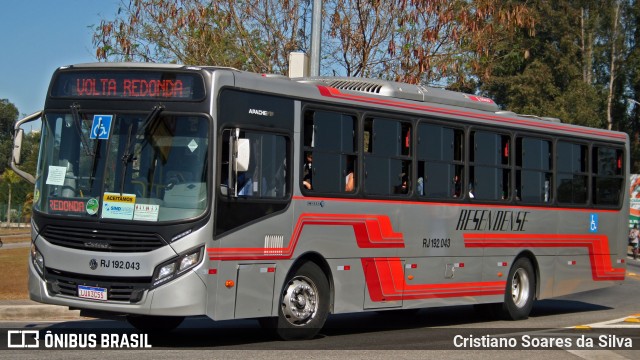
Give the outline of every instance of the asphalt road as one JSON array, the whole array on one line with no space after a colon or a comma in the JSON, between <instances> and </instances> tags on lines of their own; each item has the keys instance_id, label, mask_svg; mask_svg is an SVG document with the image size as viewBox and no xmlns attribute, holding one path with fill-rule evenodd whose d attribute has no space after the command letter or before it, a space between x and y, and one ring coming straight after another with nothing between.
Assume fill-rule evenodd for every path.
<instances>
[{"instance_id":1,"label":"asphalt road","mask_svg":"<svg viewBox=\"0 0 640 360\"><path fill-rule=\"evenodd\" d=\"M146 342L151 348L136 350L109 350L95 349L50 351L17 349L0 350L0 358L15 359L42 359L46 353L46 359L94 359L114 356L141 359L173 359L177 358L204 359L245 359L249 358L272 359L294 358L315 359L422 359L427 358L450 359L510 359L517 358L538 359L640 359L640 261L629 260L627 279L621 286L536 302L529 319L522 321L508 321L494 320L468 306L425 309L415 313L366 313L331 316L318 338L306 341L286 342L277 340L264 332L254 320L214 322L204 318L187 319L175 332L163 335L149 334ZM56 334L94 334L98 343L102 334L129 334L133 331L126 323L103 320L83 320L58 322L1 322L0 328L16 330L49 330ZM489 336L515 342L517 350L492 346L456 347L463 340ZM576 346L580 340L592 339L593 345ZM608 346L611 341L620 341L619 346ZM553 346L553 341L561 341L560 345L572 346ZM0 339L0 345L6 346L4 339ZM636 318L639 322L624 321Z\"/></svg>"}]
</instances>

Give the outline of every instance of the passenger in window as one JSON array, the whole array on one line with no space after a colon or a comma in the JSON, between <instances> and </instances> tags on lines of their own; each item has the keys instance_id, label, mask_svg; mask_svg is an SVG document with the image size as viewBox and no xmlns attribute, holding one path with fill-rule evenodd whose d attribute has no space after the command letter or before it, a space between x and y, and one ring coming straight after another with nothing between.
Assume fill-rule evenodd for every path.
<instances>
[{"instance_id":1,"label":"passenger in window","mask_svg":"<svg viewBox=\"0 0 640 360\"><path fill-rule=\"evenodd\" d=\"M354 168L353 161L349 159L349 163L347 167L347 174L345 178L345 191L348 192L353 192L355 189L355 183Z\"/></svg>"},{"instance_id":2,"label":"passenger in window","mask_svg":"<svg viewBox=\"0 0 640 360\"><path fill-rule=\"evenodd\" d=\"M454 188L453 197L456 198L460 197L461 191L461 184L460 179L458 175L455 175L453 179Z\"/></svg>"},{"instance_id":3,"label":"passenger in window","mask_svg":"<svg viewBox=\"0 0 640 360\"><path fill-rule=\"evenodd\" d=\"M420 196L424 196L424 181L423 177L419 177L417 180L417 185L416 189L418 193Z\"/></svg>"},{"instance_id":4,"label":"passenger in window","mask_svg":"<svg viewBox=\"0 0 640 360\"><path fill-rule=\"evenodd\" d=\"M311 152L307 152L305 155L305 161L303 167L303 180L302 182L305 189L310 190L312 189L312 165L313 157Z\"/></svg>"},{"instance_id":5,"label":"passenger in window","mask_svg":"<svg viewBox=\"0 0 640 360\"><path fill-rule=\"evenodd\" d=\"M408 178L406 174L402 172L401 177L401 184L396 188L395 192L399 194L407 194L408 192Z\"/></svg>"}]
</instances>

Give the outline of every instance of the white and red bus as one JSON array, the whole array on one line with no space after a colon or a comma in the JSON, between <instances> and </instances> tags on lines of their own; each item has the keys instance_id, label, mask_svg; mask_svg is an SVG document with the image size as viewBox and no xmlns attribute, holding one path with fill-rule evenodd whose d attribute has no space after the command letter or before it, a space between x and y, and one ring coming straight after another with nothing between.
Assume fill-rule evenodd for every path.
<instances>
[{"instance_id":1,"label":"white and red bus","mask_svg":"<svg viewBox=\"0 0 640 360\"><path fill-rule=\"evenodd\" d=\"M139 329L175 328L187 316L205 315L214 320L255 318L287 339L314 337L330 314L472 304L495 311L510 319L526 319L535 300L620 284L624 280L628 213L629 138L623 133L564 124L555 119L541 118L501 111L492 100L479 96L386 81L345 78L290 78L249 73L226 68L124 63L63 66L54 73L43 110L17 122L12 167L35 184L32 224L33 232L28 288L33 301L73 307L93 316L124 316ZM22 125L41 117L42 133L37 171L34 177L19 170Z\"/></svg>"}]
</instances>

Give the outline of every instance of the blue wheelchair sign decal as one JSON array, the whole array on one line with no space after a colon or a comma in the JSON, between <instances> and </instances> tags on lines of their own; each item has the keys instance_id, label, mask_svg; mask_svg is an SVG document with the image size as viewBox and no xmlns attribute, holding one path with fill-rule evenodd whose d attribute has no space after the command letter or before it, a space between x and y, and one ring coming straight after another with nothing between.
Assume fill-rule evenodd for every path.
<instances>
[{"instance_id":1,"label":"blue wheelchair sign decal","mask_svg":"<svg viewBox=\"0 0 640 360\"><path fill-rule=\"evenodd\" d=\"M598 214L590 214L590 218L589 231L592 232L597 232L598 230Z\"/></svg>"},{"instance_id":2,"label":"blue wheelchair sign decal","mask_svg":"<svg viewBox=\"0 0 640 360\"><path fill-rule=\"evenodd\" d=\"M90 139L108 139L109 137L110 129L113 117L113 115L94 115L90 135Z\"/></svg>"}]
</instances>

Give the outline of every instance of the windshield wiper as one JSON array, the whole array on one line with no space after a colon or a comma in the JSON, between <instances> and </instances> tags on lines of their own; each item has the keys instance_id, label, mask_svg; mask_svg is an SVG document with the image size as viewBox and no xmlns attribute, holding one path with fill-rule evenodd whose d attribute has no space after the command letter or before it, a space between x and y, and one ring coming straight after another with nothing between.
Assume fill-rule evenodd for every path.
<instances>
[{"instance_id":1,"label":"windshield wiper","mask_svg":"<svg viewBox=\"0 0 640 360\"><path fill-rule=\"evenodd\" d=\"M121 195L124 191L124 186L128 165L133 159L134 161L132 150L132 145L133 121L129 126L125 151L121 159L123 167L121 174L120 189ZM164 105L159 104L154 107L145 120L141 128L136 131L135 138L144 133L151 122L154 122L155 120L160 114L164 109Z\"/></svg>"},{"instance_id":2,"label":"windshield wiper","mask_svg":"<svg viewBox=\"0 0 640 360\"><path fill-rule=\"evenodd\" d=\"M73 120L77 131L87 156L94 156L95 154L89 146L88 141L85 134L82 133L82 126L81 119L79 115L79 111L80 105L73 103L70 107L72 115Z\"/></svg>"}]
</instances>

